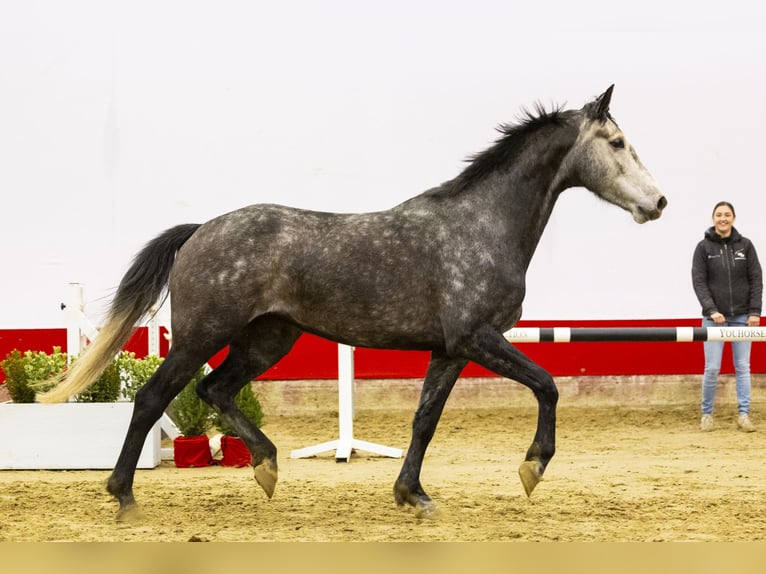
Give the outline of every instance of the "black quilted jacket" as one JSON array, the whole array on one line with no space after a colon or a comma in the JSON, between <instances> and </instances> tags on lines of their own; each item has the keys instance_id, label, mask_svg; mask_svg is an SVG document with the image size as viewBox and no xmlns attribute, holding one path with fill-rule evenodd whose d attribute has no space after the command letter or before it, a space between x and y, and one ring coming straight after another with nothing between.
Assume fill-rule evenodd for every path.
<instances>
[{"instance_id":1,"label":"black quilted jacket","mask_svg":"<svg viewBox=\"0 0 766 574\"><path fill-rule=\"evenodd\" d=\"M762 271L755 248L749 239L745 238L734 227L729 237L721 238L712 227L705 231L704 239L698 243L693 256L692 277L694 290L701 305L703 316L708 317L715 312L719 312L727 316L744 314L760 316L762 304Z\"/></svg>"}]
</instances>

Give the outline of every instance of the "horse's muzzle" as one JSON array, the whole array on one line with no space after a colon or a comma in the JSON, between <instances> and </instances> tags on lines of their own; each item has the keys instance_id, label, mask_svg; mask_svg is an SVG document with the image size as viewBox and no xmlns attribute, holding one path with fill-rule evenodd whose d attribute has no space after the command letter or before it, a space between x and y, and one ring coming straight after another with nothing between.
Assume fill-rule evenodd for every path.
<instances>
[{"instance_id":1,"label":"horse's muzzle","mask_svg":"<svg viewBox=\"0 0 766 574\"><path fill-rule=\"evenodd\" d=\"M668 203L665 196L660 196L655 205L649 208L639 205L633 213L634 220L638 223L645 223L645 222L658 219L661 215Z\"/></svg>"}]
</instances>

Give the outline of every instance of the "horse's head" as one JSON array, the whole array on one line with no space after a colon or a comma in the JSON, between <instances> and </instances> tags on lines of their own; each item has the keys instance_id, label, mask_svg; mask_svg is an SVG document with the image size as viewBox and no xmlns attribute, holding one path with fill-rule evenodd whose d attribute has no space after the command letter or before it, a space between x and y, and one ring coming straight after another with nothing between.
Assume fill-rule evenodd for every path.
<instances>
[{"instance_id":1,"label":"horse's head","mask_svg":"<svg viewBox=\"0 0 766 574\"><path fill-rule=\"evenodd\" d=\"M587 188L600 197L629 211L636 222L641 223L659 218L668 201L661 192L654 178L642 164L636 152L608 112L613 86L610 86L602 95L584 106L580 112L581 118L580 133L568 157L569 175L572 181Z\"/></svg>"}]
</instances>

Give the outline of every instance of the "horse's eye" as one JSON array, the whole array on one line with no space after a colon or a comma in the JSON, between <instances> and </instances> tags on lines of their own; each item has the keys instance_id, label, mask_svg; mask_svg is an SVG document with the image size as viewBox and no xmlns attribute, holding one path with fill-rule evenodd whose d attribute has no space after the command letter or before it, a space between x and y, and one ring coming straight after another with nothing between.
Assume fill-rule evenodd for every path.
<instances>
[{"instance_id":1,"label":"horse's eye","mask_svg":"<svg viewBox=\"0 0 766 574\"><path fill-rule=\"evenodd\" d=\"M623 149L625 146L624 140L622 138L618 138L609 142L612 147L616 149Z\"/></svg>"}]
</instances>

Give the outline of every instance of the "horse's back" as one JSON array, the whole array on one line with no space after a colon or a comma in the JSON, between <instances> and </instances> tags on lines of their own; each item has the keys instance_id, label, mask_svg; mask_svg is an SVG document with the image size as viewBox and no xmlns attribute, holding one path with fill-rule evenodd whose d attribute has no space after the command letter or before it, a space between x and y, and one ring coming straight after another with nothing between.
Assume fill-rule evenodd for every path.
<instances>
[{"instance_id":1,"label":"horse's back","mask_svg":"<svg viewBox=\"0 0 766 574\"><path fill-rule=\"evenodd\" d=\"M438 298L434 297L431 283L434 261L423 241L414 241L419 229L395 211L354 214L325 213L269 204L248 206L213 219L203 225L179 252L171 281L174 310L181 307L179 322L190 321L189 315L194 314L200 320L208 316L227 316L232 324L245 324L259 315L274 314L308 330L332 339L352 342L359 346L412 346L417 339L419 346L438 345L441 335L438 314Z\"/></svg>"}]
</instances>

